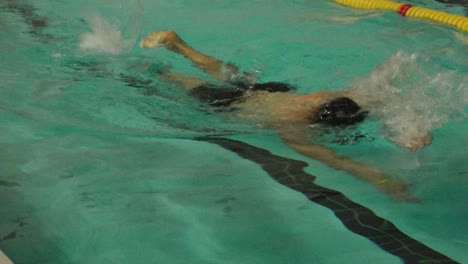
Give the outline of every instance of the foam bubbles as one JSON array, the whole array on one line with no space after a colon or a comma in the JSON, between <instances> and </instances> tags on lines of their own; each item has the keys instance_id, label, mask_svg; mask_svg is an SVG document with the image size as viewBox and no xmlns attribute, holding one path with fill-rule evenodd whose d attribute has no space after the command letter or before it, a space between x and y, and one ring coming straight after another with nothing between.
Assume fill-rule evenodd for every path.
<instances>
[{"instance_id":1,"label":"foam bubbles","mask_svg":"<svg viewBox=\"0 0 468 264\"><path fill-rule=\"evenodd\" d=\"M100 53L104 53L109 54L116 55L121 53L123 49L123 43L121 37L121 33L116 27L112 25L101 16L97 14L89 16L88 20L87 20L93 32L88 32L81 35L80 44L81 49L93 52Z\"/></svg>"},{"instance_id":2,"label":"foam bubbles","mask_svg":"<svg viewBox=\"0 0 468 264\"><path fill-rule=\"evenodd\" d=\"M405 145L426 135L432 130L452 120L461 119L466 117L465 107L468 102L467 88L468 77L453 71L443 71L437 68L426 58L419 54L408 54L401 52L397 52L373 71L368 77L356 79L353 83L352 96L356 98L360 104L368 106L373 114L379 117L383 125L382 129L384 136L400 145Z\"/></svg>"}]
</instances>

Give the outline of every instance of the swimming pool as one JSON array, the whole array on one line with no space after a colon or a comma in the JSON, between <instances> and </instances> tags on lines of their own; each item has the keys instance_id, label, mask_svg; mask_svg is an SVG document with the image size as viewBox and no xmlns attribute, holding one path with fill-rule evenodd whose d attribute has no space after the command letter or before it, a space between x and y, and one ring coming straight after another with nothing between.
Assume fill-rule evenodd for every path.
<instances>
[{"instance_id":1,"label":"swimming pool","mask_svg":"<svg viewBox=\"0 0 468 264\"><path fill-rule=\"evenodd\" d=\"M417 263L462 263L467 261L468 232L466 201L467 197L466 132L467 35L456 30L426 21L412 20L387 12L355 10L326 1L188 1L7 1L1 1L1 116L0 141L2 145L0 184L0 248L16 263ZM366 139L341 145L326 136L321 141L342 154L383 168L393 176L413 182L411 192L423 202L414 204L393 201L367 183L298 154L286 147L272 131L258 128L254 124L210 111L177 87L160 81L153 72L164 67L201 77L207 77L183 59L163 50L142 50L135 44L144 35L158 29L174 29L195 47L256 74L264 81L283 81L296 85L300 93L353 86L375 96L385 96L384 75L391 71L404 99L391 102L397 115L381 115L384 121L394 124L393 129L380 130L381 120L372 119L359 128ZM388 139L413 122L404 110L408 103L424 114L424 126L433 129L434 143L428 147L413 154L391 144ZM454 13L463 14L463 7L424 3ZM301 182L296 190L287 186L292 175ZM374 69L383 63L383 72Z\"/></svg>"}]
</instances>

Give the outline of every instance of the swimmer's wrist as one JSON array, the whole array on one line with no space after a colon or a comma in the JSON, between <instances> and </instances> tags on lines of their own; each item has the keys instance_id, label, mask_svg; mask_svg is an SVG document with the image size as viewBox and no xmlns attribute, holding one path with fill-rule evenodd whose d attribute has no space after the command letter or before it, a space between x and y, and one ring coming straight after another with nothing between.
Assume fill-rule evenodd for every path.
<instances>
[{"instance_id":1,"label":"swimmer's wrist","mask_svg":"<svg viewBox=\"0 0 468 264\"><path fill-rule=\"evenodd\" d=\"M392 180L388 178L384 178L373 182L374 185L381 185L386 183Z\"/></svg>"},{"instance_id":2,"label":"swimmer's wrist","mask_svg":"<svg viewBox=\"0 0 468 264\"><path fill-rule=\"evenodd\" d=\"M237 77L237 73L238 71L237 67L231 64L227 63L222 63L221 68L221 73L226 77L227 81L231 81L235 79Z\"/></svg>"}]
</instances>

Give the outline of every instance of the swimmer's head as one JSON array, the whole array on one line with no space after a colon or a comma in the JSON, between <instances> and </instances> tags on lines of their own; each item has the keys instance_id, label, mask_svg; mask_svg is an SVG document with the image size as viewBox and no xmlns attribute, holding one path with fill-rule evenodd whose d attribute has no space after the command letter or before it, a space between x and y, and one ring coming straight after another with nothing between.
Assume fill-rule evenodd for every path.
<instances>
[{"instance_id":1,"label":"swimmer's head","mask_svg":"<svg viewBox=\"0 0 468 264\"><path fill-rule=\"evenodd\" d=\"M346 126L355 124L360 122L364 120L369 112L363 111L354 101L346 97L340 97L327 102L319 106L315 114L313 119L314 123L318 123L331 126Z\"/></svg>"}]
</instances>

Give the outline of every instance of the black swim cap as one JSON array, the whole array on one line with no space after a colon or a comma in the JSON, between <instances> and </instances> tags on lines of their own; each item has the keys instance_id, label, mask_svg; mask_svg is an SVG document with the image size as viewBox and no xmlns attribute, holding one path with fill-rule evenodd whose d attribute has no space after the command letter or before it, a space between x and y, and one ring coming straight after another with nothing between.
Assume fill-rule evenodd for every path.
<instances>
[{"instance_id":1,"label":"black swim cap","mask_svg":"<svg viewBox=\"0 0 468 264\"><path fill-rule=\"evenodd\" d=\"M355 124L360 122L364 120L368 113L367 111L362 111L360 107L352 100L346 97L340 97L333 100L322 105L318 109L318 113L316 117L315 122L333 126L346 126Z\"/></svg>"}]
</instances>

